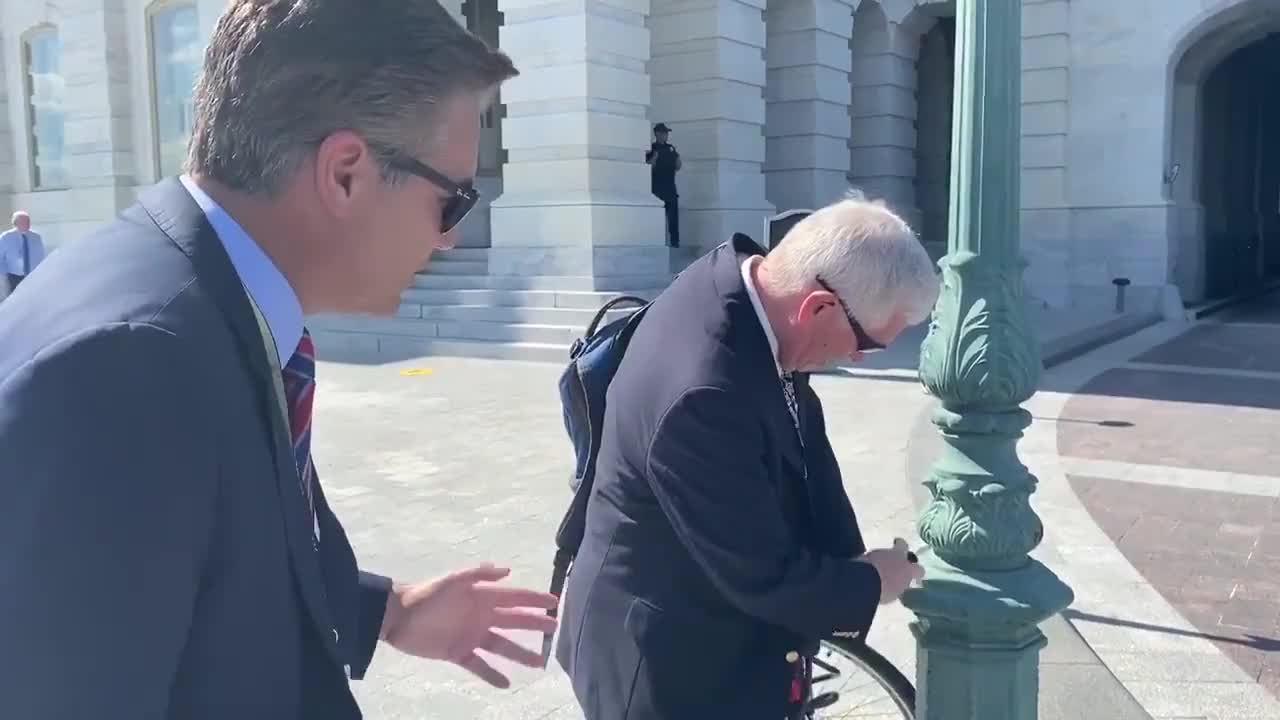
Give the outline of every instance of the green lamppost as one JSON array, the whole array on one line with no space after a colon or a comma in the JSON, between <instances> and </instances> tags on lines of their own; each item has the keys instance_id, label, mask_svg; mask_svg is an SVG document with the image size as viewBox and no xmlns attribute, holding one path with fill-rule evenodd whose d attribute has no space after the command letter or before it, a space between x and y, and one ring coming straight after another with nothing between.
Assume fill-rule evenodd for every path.
<instances>
[{"instance_id":1,"label":"green lamppost","mask_svg":"<svg viewBox=\"0 0 1280 720\"><path fill-rule=\"evenodd\" d=\"M1015 445L1032 418L1021 406L1036 391L1042 365L1038 343L1026 316L1022 287L1024 262L1019 251L1020 42L1021 0L957 0L956 74L948 253L940 262L944 286L921 352L919 374L925 386L942 401L933 419L945 441L944 451L925 481L933 496L919 520L919 533L930 549L920 557L926 569L926 583L904 595L903 602L918 618L911 625L918 642L918 715L925 720L1034 720L1037 716L1039 651L1047 641L1038 624L1071 604L1073 593L1052 571L1027 555L1042 541L1043 525L1029 503L1037 481L1018 458Z\"/></svg>"}]
</instances>

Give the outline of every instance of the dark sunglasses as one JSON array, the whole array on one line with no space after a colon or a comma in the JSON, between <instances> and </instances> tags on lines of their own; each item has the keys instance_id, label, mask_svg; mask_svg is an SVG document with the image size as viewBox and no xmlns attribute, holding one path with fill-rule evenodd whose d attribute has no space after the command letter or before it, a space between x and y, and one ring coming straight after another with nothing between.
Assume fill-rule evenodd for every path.
<instances>
[{"instance_id":1,"label":"dark sunglasses","mask_svg":"<svg viewBox=\"0 0 1280 720\"><path fill-rule=\"evenodd\" d=\"M480 194L469 181L460 184L415 158L398 152L390 152L389 164L393 168L417 176L428 181L449 193L449 197L444 199L441 215L441 233L447 233L459 224L468 215L478 202Z\"/></svg>"},{"instance_id":2,"label":"dark sunglasses","mask_svg":"<svg viewBox=\"0 0 1280 720\"><path fill-rule=\"evenodd\" d=\"M885 349L885 345L869 336L850 310L846 303L832 287L820 277L815 280L823 289L832 294L842 309L849 323L855 337L858 351L864 353L876 352Z\"/></svg>"}]
</instances>

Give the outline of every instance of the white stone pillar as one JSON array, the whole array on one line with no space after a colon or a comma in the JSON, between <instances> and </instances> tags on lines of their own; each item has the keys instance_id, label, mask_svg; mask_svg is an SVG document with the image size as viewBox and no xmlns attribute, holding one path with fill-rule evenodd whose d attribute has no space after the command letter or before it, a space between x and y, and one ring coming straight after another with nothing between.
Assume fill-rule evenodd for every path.
<instances>
[{"instance_id":1,"label":"white stone pillar","mask_svg":"<svg viewBox=\"0 0 1280 720\"><path fill-rule=\"evenodd\" d=\"M670 280L670 259L665 243L664 215L660 202L650 194L649 168L643 161L650 134L647 114L651 90L645 64L649 57L649 33L644 24L649 0L573 0L499 0L505 23L500 31L501 47L512 57L521 75L503 86L507 114L501 131L508 158L503 170L503 193L491 206L490 274L589 276L597 289L617 289L638 283Z\"/></svg>"},{"instance_id":2,"label":"white stone pillar","mask_svg":"<svg viewBox=\"0 0 1280 720\"><path fill-rule=\"evenodd\" d=\"M768 70L765 174L768 198L779 210L820 207L840 198L849 188L850 94L850 41L853 25L851 0L779 0L769 4L767 18L768 37L766 55Z\"/></svg>"},{"instance_id":3,"label":"white stone pillar","mask_svg":"<svg viewBox=\"0 0 1280 720\"><path fill-rule=\"evenodd\" d=\"M13 194L18 185L17 180L20 167L16 161L14 149L14 139L12 131L10 101L19 107L24 100L19 97L11 97L10 92L0 92L0 219L5 218L13 211ZM0 61L0 89L10 88L10 75L22 72L10 61ZM0 33L0 58L16 58L20 56L7 38Z\"/></svg>"},{"instance_id":4,"label":"white stone pillar","mask_svg":"<svg viewBox=\"0 0 1280 720\"><path fill-rule=\"evenodd\" d=\"M128 52L121 50L129 47L128 18L124 0L68 0L59 27L62 38L62 72L65 79L68 110L65 129L66 148L71 185L76 188L99 187L130 189L135 181L131 116L132 111ZM131 202L131 192L122 192L116 206Z\"/></svg>"},{"instance_id":5,"label":"white stone pillar","mask_svg":"<svg viewBox=\"0 0 1280 720\"><path fill-rule=\"evenodd\" d=\"M1074 215L1069 197L1068 157L1071 132L1070 76L1074 62L1069 34L1072 26L1069 1L1059 0L1031 3L1024 0L1022 28L1021 115L1021 248L1029 264L1023 276L1028 296L1055 308L1072 306L1073 283L1086 284L1081 298L1113 298L1114 288L1109 285L1110 276L1104 274L1098 264L1105 258L1088 257L1097 243L1074 241ZM1138 286L1126 290L1131 307L1142 301ZM1108 227L1115 217L1108 215Z\"/></svg>"},{"instance_id":6,"label":"white stone pillar","mask_svg":"<svg viewBox=\"0 0 1280 720\"><path fill-rule=\"evenodd\" d=\"M680 196L682 245L704 251L724 242L736 231L758 237L764 218L774 213L767 199L762 166L766 156L763 129L766 114L763 88L766 82L764 0L654 0L651 28L653 55L650 65L653 89L652 122L665 122L673 128L671 141L680 151L684 166L676 178Z\"/></svg>"},{"instance_id":7,"label":"white stone pillar","mask_svg":"<svg viewBox=\"0 0 1280 720\"><path fill-rule=\"evenodd\" d=\"M916 227L920 224L920 213L915 201L916 95L916 62L918 55L919 35L887 20L877 3L863 2L855 15L852 39L850 173L851 183L874 198L882 198Z\"/></svg>"}]
</instances>

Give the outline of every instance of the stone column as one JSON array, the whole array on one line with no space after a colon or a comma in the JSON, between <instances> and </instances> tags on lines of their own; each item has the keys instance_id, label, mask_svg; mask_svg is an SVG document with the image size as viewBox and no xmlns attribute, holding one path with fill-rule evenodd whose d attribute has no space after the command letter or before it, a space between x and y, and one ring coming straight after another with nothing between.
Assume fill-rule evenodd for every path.
<instances>
[{"instance_id":1,"label":"stone column","mask_svg":"<svg viewBox=\"0 0 1280 720\"><path fill-rule=\"evenodd\" d=\"M684 168L676 175L680 198L682 243L698 250L708 250L728 239L734 231L756 236L773 207L767 202L762 167L765 157L764 128L765 43L764 0L653 0L653 13L650 20L653 102L649 120L666 123L673 128L671 141L681 153Z\"/></svg>"},{"instance_id":2,"label":"stone column","mask_svg":"<svg viewBox=\"0 0 1280 720\"><path fill-rule=\"evenodd\" d=\"M848 191L851 87L849 75L851 68L850 41L853 29L853 10L849 0L782 0L769 4L767 18L768 40L766 50L768 71L766 141L766 171L768 199L780 210L803 208L815 209L837 200Z\"/></svg>"},{"instance_id":3,"label":"stone column","mask_svg":"<svg viewBox=\"0 0 1280 720\"><path fill-rule=\"evenodd\" d=\"M132 187L135 182L128 55L129 39L125 0L72 0L66 3L59 30L62 38L62 65L69 111L66 119L65 136L71 186L119 189L117 208L132 202Z\"/></svg>"},{"instance_id":4,"label":"stone column","mask_svg":"<svg viewBox=\"0 0 1280 720\"><path fill-rule=\"evenodd\" d=\"M499 0L505 23L500 31L501 47L512 57L521 75L503 86L507 114L501 135L508 154L503 170L503 194L491 205L490 275L588 276L596 289L620 289L629 285L669 281L670 258L665 243L664 215L661 204L650 192L649 168L643 161L651 130L647 118L651 86L644 66L649 57L649 33L644 24L649 0L562 3L548 0Z\"/></svg>"},{"instance_id":5,"label":"stone column","mask_svg":"<svg viewBox=\"0 0 1280 720\"><path fill-rule=\"evenodd\" d=\"M1085 263L1078 263L1074 255L1087 255L1089 244L1073 244L1072 217L1068 189L1068 145L1072 131L1070 120L1070 72L1074 63L1069 35L1072 25L1070 14L1071 3L1066 0L1030 3L1024 0L1022 31L1022 150L1021 154L1022 240L1028 261L1027 287L1034 289L1035 299L1057 308L1064 308L1071 304L1071 288L1078 270L1093 271L1096 258L1084 257ZM1113 288L1096 286L1086 296L1110 295ZM1130 302L1134 302L1136 287L1128 290Z\"/></svg>"},{"instance_id":6,"label":"stone column","mask_svg":"<svg viewBox=\"0 0 1280 720\"><path fill-rule=\"evenodd\" d=\"M850 182L873 198L883 198L915 227L919 227L921 218L915 197L916 159L916 65L919 49L919 34L888 20L878 3L863 2L855 15L852 41L850 165Z\"/></svg>"},{"instance_id":7,"label":"stone column","mask_svg":"<svg viewBox=\"0 0 1280 720\"><path fill-rule=\"evenodd\" d=\"M919 519L919 535L931 548L920 556L926 571L923 587L909 590L901 600L918 617L911 627L917 639L917 717L928 720L1035 720L1037 713L1039 651L1047 641L1038 624L1071 604L1073 593L1049 568L1028 556L1044 537L1041 521L1029 503L1037 480L1019 460L1015 445L1032 418L1021 406L1037 389L1041 368L1040 348L1027 317L1022 291L1023 261L1019 253L1020 35L1021 4L1004 0L957 0L957 81L952 150L951 229L947 256L941 261L944 285L920 356L921 381L941 401L933 419L945 441L944 451L925 481L933 498Z\"/></svg>"},{"instance_id":8,"label":"stone column","mask_svg":"<svg viewBox=\"0 0 1280 720\"><path fill-rule=\"evenodd\" d=\"M20 168L16 160L14 150L14 139L11 125L11 96L9 92L0 92L0 222L7 220L14 209L14 201L13 194L18 186L16 182ZM21 72L18 67L10 62L0 62L0 88L10 88L10 73ZM0 34L0 52L3 58L21 57L19 53L4 36ZM12 102L18 105L22 104L22 99L15 97Z\"/></svg>"}]
</instances>

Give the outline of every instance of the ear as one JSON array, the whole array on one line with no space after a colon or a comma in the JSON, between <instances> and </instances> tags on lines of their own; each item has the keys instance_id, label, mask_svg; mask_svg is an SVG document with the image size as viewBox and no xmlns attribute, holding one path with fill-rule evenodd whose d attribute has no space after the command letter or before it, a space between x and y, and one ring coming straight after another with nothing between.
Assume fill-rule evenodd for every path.
<instances>
[{"instance_id":1,"label":"ear","mask_svg":"<svg viewBox=\"0 0 1280 720\"><path fill-rule=\"evenodd\" d=\"M350 130L341 130L326 137L316 149L314 170L316 186L323 205L333 214L339 217L347 217L364 195L371 191L380 178L372 153L363 138Z\"/></svg>"},{"instance_id":2,"label":"ear","mask_svg":"<svg viewBox=\"0 0 1280 720\"><path fill-rule=\"evenodd\" d=\"M832 294L824 290L819 289L808 293L802 300L797 311L797 320L802 324L812 320L830 311L837 306L837 300Z\"/></svg>"}]
</instances>

